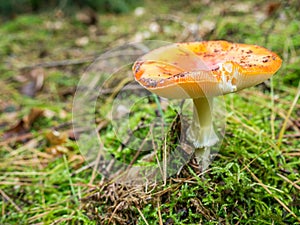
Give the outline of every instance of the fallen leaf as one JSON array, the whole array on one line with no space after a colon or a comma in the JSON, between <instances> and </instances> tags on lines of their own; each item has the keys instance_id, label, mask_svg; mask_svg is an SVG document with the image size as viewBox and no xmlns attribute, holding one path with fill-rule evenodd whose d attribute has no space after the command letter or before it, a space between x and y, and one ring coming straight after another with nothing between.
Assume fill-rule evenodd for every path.
<instances>
[{"instance_id":1,"label":"fallen leaf","mask_svg":"<svg viewBox=\"0 0 300 225\"><path fill-rule=\"evenodd\" d=\"M32 125L37 119L43 115L44 110L37 108L32 108L30 112L30 113L25 116L15 125L11 128L5 131L3 135L3 139L5 140L9 138L16 137L26 134L32 126ZM25 141L27 140L23 140L21 141Z\"/></svg>"},{"instance_id":2,"label":"fallen leaf","mask_svg":"<svg viewBox=\"0 0 300 225\"><path fill-rule=\"evenodd\" d=\"M85 161L84 157L82 155L74 154L70 154L68 158L70 159L68 160L72 167L72 168L77 169L81 167Z\"/></svg>"},{"instance_id":3,"label":"fallen leaf","mask_svg":"<svg viewBox=\"0 0 300 225\"><path fill-rule=\"evenodd\" d=\"M40 117L43 115L44 110L37 108L32 108L29 114L24 117L23 117L22 121L23 119L25 129L29 130L34 122Z\"/></svg>"},{"instance_id":4,"label":"fallen leaf","mask_svg":"<svg viewBox=\"0 0 300 225\"><path fill-rule=\"evenodd\" d=\"M46 134L46 137L49 142L51 146L60 145L64 144L65 143L66 143L68 136L66 133L62 133L58 131L54 130L51 131Z\"/></svg>"},{"instance_id":5,"label":"fallen leaf","mask_svg":"<svg viewBox=\"0 0 300 225\"><path fill-rule=\"evenodd\" d=\"M47 148L46 147L46 152L52 155L56 156L68 153L69 151L69 149L67 147L59 145L54 145L56 146L51 146Z\"/></svg>"},{"instance_id":6,"label":"fallen leaf","mask_svg":"<svg viewBox=\"0 0 300 225\"><path fill-rule=\"evenodd\" d=\"M25 83L23 85L21 88L20 92L25 95L31 97L33 97L37 94L35 93L39 91L42 89L44 81L45 74L43 68L37 67L38 68L33 68L32 70L25 72L21 77L23 78L19 80L21 80Z\"/></svg>"},{"instance_id":7,"label":"fallen leaf","mask_svg":"<svg viewBox=\"0 0 300 225\"><path fill-rule=\"evenodd\" d=\"M4 132L3 136L2 137L3 141L4 140L8 139L12 137L16 137L24 134L28 132L27 131L24 126L24 122L22 119L18 124Z\"/></svg>"},{"instance_id":8,"label":"fallen leaf","mask_svg":"<svg viewBox=\"0 0 300 225\"><path fill-rule=\"evenodd\" d=\"M46 137L50 145L47 149L46 147L46 152L54 156L60 156L64 154L69 154L71 149L70 148L70 147L65 146L66 142L67 144L68 134L67 132L60 132L56 130L52 130L46 134Z\"/></svg>"}]
</instances>

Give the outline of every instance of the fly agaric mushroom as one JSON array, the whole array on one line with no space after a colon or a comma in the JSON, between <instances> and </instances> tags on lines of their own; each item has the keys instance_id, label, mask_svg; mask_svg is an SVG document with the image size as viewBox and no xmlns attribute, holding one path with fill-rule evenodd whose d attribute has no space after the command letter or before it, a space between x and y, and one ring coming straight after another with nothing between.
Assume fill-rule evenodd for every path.
<instances>
[{"instance_id":1,"label":"fly agaric mushroom","mask_svg":"<svg viewBox=\"0 0 300 225\"><path fill-rule=\"evenodd\" d=\"M212 105L213 97L238 91L242 89L256 85L271 77L281 66L282 60L274 53L262 47L255 45L232 43L225 41L204 41L202 42L193 42L172 44L158 48L146 54L136 61L133 66L133 71L136 81L140 83L143 87L160 96L173 99L185 99L189 98L193 99L194 106L193 117L193 122L188 131L190 138L195 148L195 156L197 161L202 160L202 170L208 166L209 149L219 140L214 131L212 123Z\"/></svg>"}]
</instances>

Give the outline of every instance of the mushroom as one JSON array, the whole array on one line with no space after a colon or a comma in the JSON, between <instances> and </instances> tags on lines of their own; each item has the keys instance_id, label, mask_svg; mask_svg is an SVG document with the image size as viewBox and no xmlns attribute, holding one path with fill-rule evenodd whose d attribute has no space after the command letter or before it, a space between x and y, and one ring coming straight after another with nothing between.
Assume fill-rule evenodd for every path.
<instances>
[{"instance_id":1,"label":"mushroom","mask_svg":"<svg viewBox=\"0 0 300 225\"><path fill-rule=\"evenodd\" d=\"M143 56L136 61L133 66L133 71L136 81L151 92L163 97L171 99L185 99L189 98L193 99L194 110L193 111L193 122L188 131L188 135L195 148L195 157L198 162L202 161L202 169L206 169L209 162L210 147L218 142L218 137L213 129L212 118L212 105L214 97L238 91L242 89L256 85L271 77L281 66L282 60L274 53L262 47L255 45L236 43L232 43L220 40L221 41L211 41L180 43L171 44L153 50Z\"/></svg>"}]
</instances>

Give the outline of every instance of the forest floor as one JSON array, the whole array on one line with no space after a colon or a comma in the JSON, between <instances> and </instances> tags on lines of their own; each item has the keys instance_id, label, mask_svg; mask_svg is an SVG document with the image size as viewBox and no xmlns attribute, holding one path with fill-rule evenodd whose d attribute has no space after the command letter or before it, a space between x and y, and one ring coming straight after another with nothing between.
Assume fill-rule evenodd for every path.
<instances>
[{"instance_id":1,"label":"forest floor","mask_svg":"<svg viewBox=\"0 0 300 225\"><path fill-rule=\"evenodd\" d=\"M0 29L0 216L0 224L184 224L300 224L300 106L299 102L300 88L300 17L298 1L269 2L263 1L225 1L195 1L171 3L163 1L144 1L144 5L125 14L96 14L85 10L70 14L57 10L36 14L19 15L13 20L2 22ZM129 43L136 42L146 43L199 41L202 40L224 40L264 46L279 55L284 60L280 69L273 78L257 86L224 96L216 102L223 113L216 127L223 132L222 140L213 153L214 159L206 171L200 171L190 162L186 162L178 173L162 174L163 180L146 179L138 184L131 178L122 183L118 178L121 167L110 165L118 161L130 171L133 166L157 166L156 160L168 160L168 152L178 150L178 132L182 132L175 101L175 110L159 97L136 90L132 91L134 104L130 109L117 92L132 81L132 75L127 67L122 71L121 67L133 64ZM93 84L94 77L106 91L99 96L98 86L94 86L96 103L91 105L78 88ZM152 147L143 152L133 149L138 146L144 146L149 142ZM108 114L113 108L118 103L116 121ZM92 123L90 128L88 122L79 116L92 114ZM157 117L164 125L163 129L151 124ZM108 79L99 81L99 75L110 73ZM130 110L128 120L119 119ZM107 153L104 157L97 154L99 149ZM113 74L117 68L123 76ZM96 155L87 152L96 148ZM103 163L105 157L113 163ZM131 137L135 137L130 148ZM145 94L137 99L140 93Z\"/></svg>"}]
</instances>

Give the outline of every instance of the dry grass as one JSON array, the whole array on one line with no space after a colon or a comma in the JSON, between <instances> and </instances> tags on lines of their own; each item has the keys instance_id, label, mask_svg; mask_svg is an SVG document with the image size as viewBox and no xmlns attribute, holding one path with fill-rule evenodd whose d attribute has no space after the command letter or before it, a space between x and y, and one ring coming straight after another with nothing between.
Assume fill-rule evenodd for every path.
<instances>
[{"instance_id":1,"label":"dry grass","mask_svg":"<svg viewBox=\"0 0 300 225\"><path fill-rule=\"evenodd\" d=\"M64 28L56 30L48 27L49 15L25 15L3 25L0 29L1 78L0 83L0 190L1 224L184 224L300 224L300 174L300 137L299 72L299 32L300 17L297 11L298 1L286 1L275 5L261 1L239 3L232 1L228 6L210 1L190 1L189 7L182 3L159 3L161 7L146 1L144 19L136 18L132 13L116 16L100 14L100 24L96 28L83 25L71 17L53 18L62 23ZM138 135L152 140L153 152L132 151L124 146L113 134L112 127L104 112L117 94L116 90L122 88L129 80L119 80L116 88L109 87L104 94L110 101L100 102L102 111L97 112L96 129L103 139L103 148L107 150L114 160L109 164L102 163L101 155L93 160L85 162L75 141L82 137L86 130L72 130L72 104L75 88L88 62L106 48L132 41L139 38L172 41L183 41L219 39L263 45L278 53L284 60L282 68L272 80L256 87L224 97L227 110L225 138L208 170L200 173L192 162L187 163L178 173L159 181L132 185L116 182L120 173L117 162L126 161L129 170L140 163L154 163L163 157L166 161L176 145L181 124L176 115L157 99L149 98L132 112L132 129L128 137ZM162 114L170 126L162 128L157 136L152 135L155 128L146 123ZM32 67L22 68L29 65L38 65L42 68L43 86L37 86ZM87 35L90 41L86 46L77 46L75 40ZM32 97L25 96L23 90L35 84ZM97 172L101 165L110 176ZM159 172L163 175L166 168L162 166ZM153 15L152 11L159 11L159 16ZM154 25L159 27L158 31L152 30ZM40 43L41 49L37 48L34 43ZM141 111L147 113L142 120Z\"/></svg>"}]
</instances>

